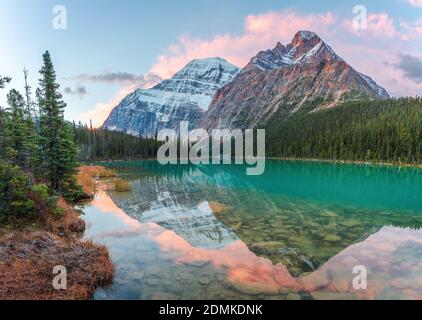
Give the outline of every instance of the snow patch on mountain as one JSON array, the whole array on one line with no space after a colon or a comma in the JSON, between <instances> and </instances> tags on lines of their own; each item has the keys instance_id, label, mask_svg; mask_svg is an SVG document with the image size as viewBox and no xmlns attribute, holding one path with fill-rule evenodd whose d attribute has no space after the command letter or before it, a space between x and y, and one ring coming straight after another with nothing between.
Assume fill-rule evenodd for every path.
<instances>
[{"instance_id":1,"label":"snow patch on mountain","mask_svg":"<svg viewBox=\"0 0 422 320\"><path fill-rule=\"evenodd\" d=\"M226 84L233 80L240 69L221 58L208 58L206 59L195 59L190 62L170 79L163 81L151 89L138 89L126 97L122 101L111 113L103 126L111 130L124 132L136 135L153 136L161 129L178 129L179 121L189 121L192 128L209 106L215 93Z\"/></svg>"}]
</instances>

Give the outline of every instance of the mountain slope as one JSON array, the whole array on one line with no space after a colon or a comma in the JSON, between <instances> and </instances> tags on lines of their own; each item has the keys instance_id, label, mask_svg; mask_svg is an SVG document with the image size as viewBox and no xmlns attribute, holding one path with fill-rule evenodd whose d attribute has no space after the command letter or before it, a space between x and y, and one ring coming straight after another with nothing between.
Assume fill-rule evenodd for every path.
<instances>
[{"instance_id":1,"label":"mountain slope","mask_svg":"<svg viewBox=\"0 0 422 320\"><path fill-rule=\"evenodd\" d=\"M372 79L358 72L340 57L324 42L315 33L307 31L300 31L295 36L291 43L285 46L279 43L272 49L258 53L243 70L239 72L235 79L217 92L207 112L201 121L200 126L211 130L215 128L252 128L267 121L276 113L281 114L286 118L300 110L305 105L310 102L320 100L320 105L314 108L328 108L334 106L343 100L353 99L357 97L365 97L373 99L384 99L389 97L386 90L377 85Z\"/></svg>"},{"instance_id":2,"label":"mountain slope","mask_svg":"<svg viewBox=\"0 0 422 320\"><path fill-rule=\"evenodd\" d=\"M421 163L422 159L422 98L402 98L400 99L370 100L364 99L344 102L335 108L309 113L300 112L291 116L288 121L282 121L276 115L269 120L266 125L266 144L267 156L272 157L302 158L313 159L341 160L410 163Z\"/></svg>"},{"instance_id":3,"label":"mountain slope","mask_svg":"<svg viewBox=\"0 0 422 320\"><path fill-rule=\"evenodd\" d=\"M190 127L194 127L208 107L216 91L232 80L239 70L237 67L220 58L210 58L199 60L193 60L171 78L162 82L151 89L139 89L124 98L117 107L115 107L103 125L110 130L126 132L135 135L154 136L156 132L164 128L178 129L180 121L190 121Z\"/></svg>"}]
</instances>

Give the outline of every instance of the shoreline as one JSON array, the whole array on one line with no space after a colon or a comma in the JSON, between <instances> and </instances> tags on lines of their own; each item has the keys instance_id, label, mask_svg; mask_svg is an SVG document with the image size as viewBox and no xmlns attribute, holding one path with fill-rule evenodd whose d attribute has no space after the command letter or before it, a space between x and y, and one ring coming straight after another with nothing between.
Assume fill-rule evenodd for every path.
<instances>
[{"instance_id":1,"label":"shoreline","mask_svg":"<svg viewBox=\"0 0 422 320\"><path fill-rule=\"evenodd\" d=\"M50 216L22 222L4 223L0 227L0 300L90 300L98 288L105 288L112 284L115 270L107 247L82 238L86 227L85 221L81 217L81 212L75 209L76 204L70 204L59 198L58 207L63 211L60 216ZM59 273L54 273L54 268L58 266L66 267L66 289L54 289L53 282ZM90 186L80 185L86 189L91 187L93 181ZM87 195L93 196L93 192Z\"/></svg>"},{"instance_id":2,"label":"shoreline","mask_svg":"<svg viewBox=\"0 0 422 320\"><path fill-rule=\"evenodd\" d=\"M272 160L291 161L314 162L328 163L339 164L347 164L366 165L381 166L392 167L403 168L401 167L407 168L422 169L422 164L401 163L389 162L382 162L355 160L339 160L323 159L301 158L278 157L268 157L265 159Z\"/></svg>"},{"instance_id":3,"label":"shoreline","mask_svg":"<svg viewBox=\"0 0 422 320\"><path fill-rule=\"evenodd\" d=\"M369 161L357 160L336 160L328 159L306 158L280 157L265 157L266 160L294 161L311 162L331 163L336 164L347 164L366 165L381 166L403 168L407 168L422 169L422 163L408 163L386 162ZM133 161L137 162L146 161L157 161L157 158L145 158L143 159L130 159L108 160L103 160L83 162L84 166L96 166L93 164L110 163L129 162Z\"/></svg>"}]
</instances>

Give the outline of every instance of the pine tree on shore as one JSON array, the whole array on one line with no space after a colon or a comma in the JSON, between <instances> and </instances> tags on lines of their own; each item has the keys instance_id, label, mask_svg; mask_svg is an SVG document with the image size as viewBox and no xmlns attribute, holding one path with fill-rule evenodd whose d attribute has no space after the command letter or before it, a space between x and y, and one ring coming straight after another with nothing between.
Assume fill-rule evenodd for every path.
<instances>
[{"instance_id":1,"label":"pine tree on shore","mask_svg":"<svg viewBox=\"0 0 422 320\"><path fill-rule=\"evenodd\" d=\"M0 157L3 157L4 155L3 153L5 149L4 138L4 119L5 115L2 106L0 106ZM0 76L0 89L4 89L5 85L11 81L11 78L7 77L4 77Z\"/></svg>"},{"instance_id":2,"label":"pine tree on shore","mask_svg":"<svg viewBox=\"0 0 422 320\"><path fill-rule=\"evenodd\" d=\"M8 120L5 125L5 142L11 162L19 166L29 173L32 172L32 167L33 159L36 147L35 144L35 136L33 130L33 124L31 119L26 118L26 107L23 96L16 90L12 89L7 96L7 101L10 106L8 114Z\"/></svg>"},{"instance_id":3,"label":"pine tree on shore","mask_svg":"<svg viewBox=\"0 0 422 320\"><path fill-rule=\"evenodd\" d=\"M39 87L36 94L37 96L40 115L39 123L40 149L40 153L38 159L38 168L42 175L46 180L50 188L50 192L66 195L73 192L77 185L75 179L75 174L77 165L76 158L77 151L73 140L72 131L69 124L64 121L64 110L66 106L59 91L59 85L56 81L56 75L52 61L48 51L43 54L43 66L40 71L41 77L39 81Z\"/></svg>"}]
</instances>

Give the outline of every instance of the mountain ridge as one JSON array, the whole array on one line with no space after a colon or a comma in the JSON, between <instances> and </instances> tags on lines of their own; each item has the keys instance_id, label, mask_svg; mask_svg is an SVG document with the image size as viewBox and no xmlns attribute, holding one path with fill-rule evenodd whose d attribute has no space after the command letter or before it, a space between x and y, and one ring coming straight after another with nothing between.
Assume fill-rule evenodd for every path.
<instances>
[{"instance_id":1,"label":"mountain ridge","mask_svg":"<svg viewBox=\"0 0 422 320\"><path fill-rule=\"evenodd\" d=\"M189 121L192 129L207 109L216 91L232 79L240 69L221 58L208 58L204 59L196 59L191 61L171 78L163 81L150 89L137 89L122 100L112 111L102 127L111 130L125 132L133 135L153 137L161 129L178 129L180 121Z\"/></svg>"},{"instance_id":2,"label":"mountain ridge","mask_svg":"<svg viewBox=\"0 0 422 320\"><path fill-rule=\"evenodd\" d=\"M254 128L266 123L277 113L279 119L283 119L320 101L319 105L307 112L312 112L336 106L343 101L360 98L385 99L389 97L387 91L381 87L370 77L356 70L342 58L313 31L298 31L290 43L284 45L278 42L274 48L261 51L241 70L220 57L193 60L169 79L163 81L150 89L138 89L126 97L111 112L103 127L112 130L126 132L133 135L153 136L161 129L178 129L180 121L188 121L190 125L189 129L204 128L208 130L223 128Z\"/></svg>"},{"instance_id":3,"label":"mountain ridge","mask_svg":"<svg viewBox=\"0 0 422 320\"><path fill-rule=\"evenodd\" d=\"M358 72L334 52L335 51L317 35L310 31L298 31L290 43L285 46L278 42L273 49L259 52L238 74L233 80L217 92L207 112L200 122L200 126L210 130L217 128L225 128L229 129L238 128L253 128L267 121L277 112L284 112L286 118L298 111L308 102L322 100L319 109L332 107L338 105L342 100L363 97L374 99L385 99L389 97L387 91L378 85L370 77Z\"/></svg>"}]
</instances>

